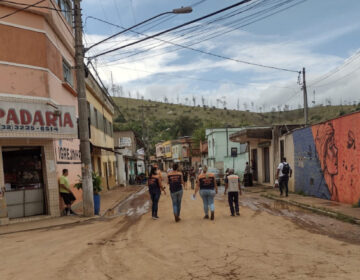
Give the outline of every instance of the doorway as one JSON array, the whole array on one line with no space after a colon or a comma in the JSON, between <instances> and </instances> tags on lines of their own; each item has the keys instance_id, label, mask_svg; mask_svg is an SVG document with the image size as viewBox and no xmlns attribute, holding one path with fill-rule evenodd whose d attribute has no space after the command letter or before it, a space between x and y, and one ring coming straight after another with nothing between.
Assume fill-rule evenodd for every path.
<instances>
[{"instance_id":1,"label":"doorway","mask_svg":"<svg viewBox=\"0 0 360 280\"><path fill-rule=\"evenodd\" d=\"M270 160L269 151L269 147L264 147L263 149L264 167L264 182L266 183L270 183Z\"/></svg>"},{"instance_id":2,"label":"doorway","mask_svg":"<svg viewBox=\"0 0 360 280\"><path fill-rule=\"evenodd\" d=\"M45 213L44 192L43 167L43 157L41 147L3 147L2 150L3 163L4 167L5 189L5 194L9 219L10 218L18 218L44 214Z\"/></svg>"},{"instance_id":3,"label":"doorway","mask_svg":"<svg viewBox=\"0 0 360 280\"><path fill-rule=\"evenodd\" d=\"M257 149L252 149L251 152L251 167L253 174L253 179L254 181L258 181L258 173L257 169L258 171L257 165L258 167L257 162L258 164L257 155Z\"/></svg>"}]
</instances>

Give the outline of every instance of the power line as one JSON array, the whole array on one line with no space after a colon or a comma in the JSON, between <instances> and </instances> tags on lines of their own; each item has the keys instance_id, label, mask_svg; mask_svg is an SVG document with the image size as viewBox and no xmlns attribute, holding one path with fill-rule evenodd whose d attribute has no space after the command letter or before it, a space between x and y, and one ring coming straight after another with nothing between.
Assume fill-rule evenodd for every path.
<instances>
[{"instance_id":1,"label":"power line","mask_svg":"<svg viewBox=\"0 0 360 280\"><path fill-rule=\"evenodd\" d=\"M22 3L11 1L5 0L1 0L0 2L4 3L15 4L13 5L23 6L27 6L30 4L26 3ZM57 11L66 12L65 10L53 8L45 6L39 6L35 5L34 7L42 9L53 10Z\"/></svg>"},{"instance_id":2,"label":"power line","mask_svg":"<svg viewBox=\"0 0 360 280\"><path fill-rule=\"evenodd\" d=\"M204 41L196 42L190 45L186 46L182 45L169 41L164 40L157 38L153 38L156 40L161 41L165 43L171 44L179 47L210 55L215 56L219 58L231 60L233 60L233 59L222 56L221 55L213 54L206 52L193 48L189 47L192 45L200 43ZM281 68L270 66L263 65L245 61L234 60L241 63L249 64L254 66L258 66L268 68L286 71L295 72L293 73L298 73L299 71L292 70ZM251 22L246 24L247 25L251 24L264 18L273 15L274 13L270 14L272 15L267 15L264 17ZM215 37L223 35L225 33L231 32L233 30L231 30L227 32L221 32L221 33L206 40L211 39ZM279 11L274 12L278 13L286 9L288 9L300 3L297 3L289 7L287 7ZM134 54L126 57L134 56L145 51L141 51L139 52ZM146 36L147 35L134 31L130 31L132 32ZM176 49L168 52L172 52L178 50L179 48ZM149 56L152 57L157 56L163 54L157 54L159 55ZM294 1L292 0L290 1L286 1L289 2ZM96 19L102 21L104 20ZM104 22L110 24L112 23ZM301 1L304 2L305 0ZM122 28L124 27L119 27Z\"/></svg>"},{"instance_id":3,"label":"power line","mask_svg":"<svg viewBox=\"0 0 360 280\"><path fill-rule=\"evenodd\" d=\"M33 7L37 6L36 5L46 1L47 0L41 0L37 2L26 6L25 7L20 9L16 9L16 10L8 14L1 17L0 16L0 20L8 17L20 12L30 8Z\"/></svg>"},{"instance_id":4,"label":"power line","mask_svg":"<svg viewBox=\"0 0 360 280\"><path fill-rule=\"evenodd\" d=\"M244 0L242 1L222 9L206 15L196 19L187 22L177 26L171 28L160 32L142 39L138 41L116 48L115 49L100 53L93 56L90 58L95 58L115 51L121 49L125 48L153 38L172 31L180 28L194 23L207 18L223 12L238 6L242 5L251 1L253 0ZM123 31L109 37L108 39L116 36L122 33Z\"/></svg>"}]
</instances>

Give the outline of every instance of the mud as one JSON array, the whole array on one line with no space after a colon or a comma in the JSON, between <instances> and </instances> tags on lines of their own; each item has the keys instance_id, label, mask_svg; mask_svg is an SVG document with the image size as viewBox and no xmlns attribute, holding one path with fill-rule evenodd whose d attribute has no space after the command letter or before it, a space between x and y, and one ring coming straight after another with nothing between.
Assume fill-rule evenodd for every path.
<instances>
[{"instance_id":1,"label":"mud","mask_svg":"<svg viewBox=\"0 0 360 280\"><path fill-rule=\"evenodd\" d=\"M283 217L291 221L299 227L310 232L325 235L335 239L354 244L360 245L360 226L339 221L332 218L317 214L311 211L287 203L282 201L277 201L269 199L252 194L243 197L240 201L242 206L249 208L255 212L254 216L262 212L266 212L272 215Z\"/></svg>"}]
</instances>

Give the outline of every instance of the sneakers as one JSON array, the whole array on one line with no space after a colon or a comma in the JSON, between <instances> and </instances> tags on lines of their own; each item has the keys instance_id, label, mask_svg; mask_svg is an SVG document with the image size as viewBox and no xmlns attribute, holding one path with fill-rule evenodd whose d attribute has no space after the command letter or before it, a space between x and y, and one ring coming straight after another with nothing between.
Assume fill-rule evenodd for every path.
<instances>
[{"instance_id":1,"label":"sneakers","mask_svg":"<svg viewBox=\"0 0 360 280\"><path fill-rule=\"evenodd\" d=\"M205 219L209 219L209 215L205 215L204 218Z\"/></svg>"},{"instance_id":2,"label":"sneakers","mask_svg":"<svg viewBox=\"0 0 360 280\"><path fill-rule=\"evenodd\" d=\"M235 216L235 214L233 213L231 213L231 216Z\"/></svg>"},{"instance_id":3,"label":"sneakers","mask_svg":"<svg viewBox=\"0 0 360 280\"><path fill-rule=\"evenodd\" d=\"M155 220L159 219L160 218L156 215L157 216L152 216L152 219Z\"/></svg>"},{"instance_id":4,"label":"sneakers","mask_svg":"<svg viewBox=\"0 0 360 280\"><path fill-rule=\"evenodd\" d=\"M181 220L179 216L175 215L174 214L175 220L175 222L179 222Z\"/></svg>"},{"instance_id":5,"label":"sneakers","mask_svg":"<svg viewBox=\"0 0 360 280\"><path fill-rule=\"evenodd\" d=\"M214 220L214 212L212 210L211 215L211 220Z\"/></svg>"},{"instance_id":6,"label":"sneakers","mask_svg":"<svg viewBox=\"0 0 360 280\"><path fill-rule=\"evenodd\" d=\"M240 213L238 212L235 214L238 216L240 216Z\"/></svg>"}]
</instances>

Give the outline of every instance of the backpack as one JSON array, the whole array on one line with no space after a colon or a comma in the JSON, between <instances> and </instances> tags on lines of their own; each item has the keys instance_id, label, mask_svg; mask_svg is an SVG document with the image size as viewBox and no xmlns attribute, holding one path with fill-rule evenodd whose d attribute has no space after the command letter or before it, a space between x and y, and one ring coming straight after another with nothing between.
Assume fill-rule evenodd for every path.
<instances>
[{"instance_id":1,"label":"backpack","mask_svg":"<svg viewBox=\"0 0 360 280\"><path fill-rule=\"evenodd\" d=\"M282 171L283 175L289 175L290 171L290 167L289 164L285 163L283 163L283 166Z\"/></svg>"}]
</instances>

